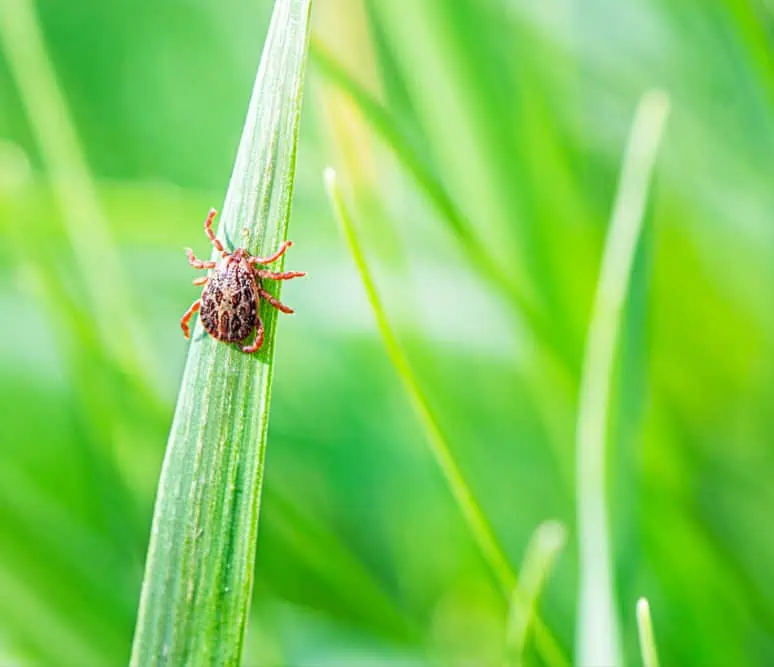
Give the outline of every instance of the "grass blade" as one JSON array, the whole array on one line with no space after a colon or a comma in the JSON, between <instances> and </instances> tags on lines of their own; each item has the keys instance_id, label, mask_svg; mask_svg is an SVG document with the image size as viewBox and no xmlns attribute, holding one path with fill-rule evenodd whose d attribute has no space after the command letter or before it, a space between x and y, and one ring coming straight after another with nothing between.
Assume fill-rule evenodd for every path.
<instances>
[{"instance_id":1,"label":"grass blade","mask_svg":"<svg viewBox=\"0 0 774 667\"><path fill-rule=\"evenodd\" d=\"M652 91L645 94L639 103L624 156L618 191L614 205L591 316L581 379L578 413L576 453L578 524L580 563L580 584L576 660L579 665L606 665L616 667L622 664L619 625L614 599L605 488L605 439L613 366L634 257L642 229L649 184L669 107L669 100L663 92Z\"/></svg>"},{"instance_id":2,"label":"grass blade","mask_svg":"<svg viewBox=\"0 0 774 667\"><path fill-rule=\"evenodd\" d=\"M139 380L150 397L158 400L157 376L148 353L147 334L141 330L121 262L105 216L63 93L57 81L31 0L13 0L0 4L0 37L7 55L7 61L17 83L21 98L59 205L84 292L87 297L101 342L128 376Z\"/></svg>"},{"instance_id":3,"label":"grass blade","mask_svg":"<svg viewBox=\"0 0 774 667\"><path fill-rule=\"evenodd\" d=\"M649 606L649 604L646 598L640 598L637 603L636 612L641 653L644 667L659 667L659 661L654 636Z\"/></svg>"},{"instance_id":4,"label":"grass blade","mask_svg":"<svg viewBox=\"0 0 774 667\"><path fill-rule=\"evenodd\" d=\"M361 111L364 117L394 152L406 169L427 194L428 198L443 217L449 227L466 247L473 247L479 250L478 241L469 222L459 210L441 182L434 175L431 167L412 144L388 110L348 73L319 40L313 38L311 42L311 53L314 63L319 67L322 74L350 97Z\"/></svg>"},{"instance_id":5,"label":"grass blade","mask_svg":"<svg viewBox=\"0 0 774 667\"><path fill-rule=\"evenodd\" d=\"M246 355L237 348L212 340L196 322L159 486L131 662L136 667L169 664L239 664L251 594L268 419L276 312L265 304L261 312L266 328L266 342L258 355ZM292 195L303 78L307 49L311 0L277 0L275 7L223 212L219 236L228 246L241 245L256 254L270 254L286 235Z\"/></svg>"},{"instance_id":6,"label":"grass blade","mask_svg":"<svg viewBox=\"0 0 774 667\"><path fill-rule=\"evenodd\" d=\"M471 221L466 218L419 148L412 143L388 109L376 99L333 57L319 40L312 39L311 52L315 63L326 78L349 96L364 118L394 153L399 162L431 203L466 252L480 259L473 265L491 285L506 295L517 307L535 333L534 344L553 354L568 368L573 368L575 363L570 353L557 338L556 329L525 289L496 263L476 232Z\"/></svg>"},{"instance_id":7,"label":"grass blade","mask_svg":"<svg viewBox=\"0 0 774 667\"><path fill-rule=\"evenodd\" d=\"M364 255L336 181L335 172L330 168L325 171L326 186L336 217L340 224L362 280L377 321L377 326L391 360L398 372L406 390L428 436L432 452L458 503L485 558L490 565L499 583L509 592L515 584L515 577L467 483L455 459L420 387L415 379L409 363L390 325L374 282L367 267Z\"/></svg>"},{"instance_id":8,"label":"grass blade","mask_svg":"<svg viewBox=\"0 0 774 667\"><path fill-rule=\"evenodd\" d=\"M512 592L506 640L506 665L521 665L530 627L534 620L536 604L545 582L552 571L555 562L566 542L566 528L562 523L555 521L546 521L539 525L529 541L523 562L519 585Z\"/></svg>"},{"instance_id":9,"label":"grass blade","mask_svg":"<svg viewBox=\"0 0 774 667\"><path fill-rule=\"evenodd\" d=\"M350 216L337 183L334 169L326 168L324 178L330 201L360 275L376 320L378 329L390 359L395 367L425 432L432 452L477 545L505 596L510 596L517 583L516 574L510 566L449 447L447 441L423 391L414 375L409 362L388 320ZM555 639L540 620L535 618L536 641L548 665L563 665L568 664Z\"/></svg>"}]
</instances>

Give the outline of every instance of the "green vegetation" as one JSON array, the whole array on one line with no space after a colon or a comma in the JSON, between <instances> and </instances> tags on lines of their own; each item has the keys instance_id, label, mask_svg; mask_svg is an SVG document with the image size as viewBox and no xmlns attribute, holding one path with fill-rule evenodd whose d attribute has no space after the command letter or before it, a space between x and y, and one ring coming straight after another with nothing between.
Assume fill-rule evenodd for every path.
<instances>
[{"instance_id":1,"label":"green vegetation","mask_svg":"<svg viewBox=\"0 0 774 667\"><path fill-rule=\"evenodd\" d=\"M0 663L101 666L129 662L165 446L174 423L162 490L177 483L202 494L193 523L161 496L145 597L161 601L141 617L134 662L158 658L161 635L183 627L173 665L185 654L236 660L251 582L253 591L241 661L251 667L334 665L552 665L576 660L584 643L617 624L621 664L658 664L644 597L653 605L661 664L705 666L774 664L774 538L771 534L774 324L769 286L774 284L774 149L769 145L774 115L774 19L769 2L714 0L702 3L520 3L501 0L316 0L297 156L288 265L310 274L283 287L282 298L297 311L268 330L272 349L252 360L195 332L189 359L177 320L197 294L182 247L207 255L201 220L230 191L221 231L234 242L246 225L250 250L265 251L285 234L289 189L246 188L251 197L272 196L267 217L235 206L229 176L274 4L271 0L187 3L125 2L8 0L0 3L0 573ZM657 89L670 100L670 116L640 151L632 148L648 91ZM227 627L184 609L186 576L201 574L194 588L212 602L229 587ZM258 184L275 172L286 186L293 144L280 140L248 164ZM297 68L268 79L256 105L290 111ZM622 199L633 233L616 271L605 270ZM319 175L334 166L351 244L341 233ZM212 369L220 384L196 382L196 368ZM627 199L626 163L640 170ZM273 385L267 433L265 406L274 353ZM259 469L264 470L257 543L256 531ZM580 592L603 573L590 604ZM197 552L200 528L213 551ZM236 533L239 553L220 548ZM578 515L592 506L591 525Z\"/></svg>"},{"instance_id":2,"label":"green vegetation","mask_svg":"<svg viewBox=\"0 0 774 667\"><path fill-rule=\"evenodd\" d=\"M257 355L245 354L238 346L226 345L205 334L200 322L194 330L159 484L131 661L137 667L184 664L239 665L251 599L261 491L265 465L277 311L264 302L260 315L264 324L266 339ZM226 248L243 247L256 256L269 257L286 238L290 215L311 0L277 0L255 84L223 212L220 237Z\"/></svg>"},{"instance_id":3,"label":"green vegetation","mask_svg":"<svg viewBox=\"0 0 774 667\"><path fill-rule=\"evenodd\" d=\"M649 605L647 599L641 598L637 601L636 611L643 667L659 667L659 662L654 637Z\"/></svg>"},{"instance_id":4,"label":"green vegetation","mask_svg":"<svg viewBox=\"0 0 774 667\"><path fill-rule=\"evenodd\" d=\"M638 107L627 146L602 258L597 288L591 312L579 390L576 442L576 484L579 544L578 663L582 665L607 665L615 667L621 664L620 632L612 583L614 575L610 547L606 496L605 445L613 369L634 260L641 235L650 180L669 108L668 98L661 91L650 91L644 95Z\"/></svg>"}]
</instances>

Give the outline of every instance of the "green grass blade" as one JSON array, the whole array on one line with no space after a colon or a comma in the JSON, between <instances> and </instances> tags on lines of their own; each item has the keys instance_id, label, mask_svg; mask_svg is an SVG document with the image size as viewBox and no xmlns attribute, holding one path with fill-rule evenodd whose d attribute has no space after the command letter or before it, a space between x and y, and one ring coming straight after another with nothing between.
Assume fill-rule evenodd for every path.
<instances>
[{"instance_id":1,"label":"green grass blade","mask_svg":"<svg viewBox=\"0 0 774 667\"><path fill-rule=\"evenodd\" d=\"M392 329L366 262L350 216L336 182L335 172L328 168L325 173L325 180L332 206L339 222L363 283L377 322L377 326L391 360L396 368L413 405L427 434L433 454L457 501L484 556L502 587L510 592L515 583L515 577L467 483L449 447L438 423L415 377L408 361Z\"/></svg>"},{"instance_id":2,"label":"green grass blade","mask_svg":"<svg viewBox=\"0 0 774 667\"><path fill-rule=\"evenodd\" d=\"M553 356L568 369L573 369L577 364L572 354L558 337L556 328L526 289L496 263L475 230L473 224L463 213L418 146L414 145L387 108L367 90L333 57L319 40L312 39L311 52L315 63L326 78L350 97L368 123L395 155L399 162L434 207L443 221L466 252L477 259L472 266L496 289L504 293L517 307L534 333L534 344L546 355Z\"/></svg>"},{"instance_id":3,"label":"green grass blade","mask_svg":"<svg viewBox=\"0 0 774 667\"><path fill-rule=\"evenodd\" d=\"M640 598L637 603L636 612L641 654L644 667L659 667L659 661L654 636L648 600L645 598Z\"/></svg>"},{"instance_id":4,"label":"green grass blade","mask_svg":"<svg viewBox=\"0 0 774 667\"><path fill-rule=\"evenodd\" d=\"M602 260L596 295L590 321L580 388L577 429L576 455L580 580L576 660L579 665L608 665L615 667L622 664L619 622L614 598L605 486L605 440L613 367L634 258L642 229L650 180L669 108L669 100L663 92L651 91L643 96L639 103L624 156L620 180Z\"/></svg>"},{"instance_id":5,"label":"green grass blade","mask_svg":"<svg viewBox=\"0 0 774 667\"><path fill-rule=\"evenodd\" d=\"M63 93L57 81L31 0L14 0L0 4L0 41L7 55L7 62L16 81L22 101L59 205L82 285L94 318L93 326L99 333L101 342L128 376L138 378L152 398L157 398L157 375L149 355L148 334L141 329L115 243L105 216Z\"/></svg>"},{"instance_id":6,"label":"green grass blade","mask_svg":"<svg viewBox=\"0 0 774 667\"><path fill-rule=\"evenodd\" d=\"M349 96L361 111L364 118L394 152L406 169L427 194L428 198L437 209L456 236L467 246L472 246L477 249L479 244L470 223L459 210L447 191L433 173L431 167L421 156L418 149L414 147L388 110L348 73L319 40L313 38L311 44L311 53L314 63L319 67L322 74Z\"/></svg>"},{"instance_id":7,"label":"green grass blade","mask_svg":"<svg viewBox=\"0 0 774 667\"><path fill-rule=\"evenodd\" d=\"M390 324L367 263L350 215L338 186L334 170L329 168L325 172L325 183L334 213L338 220L364 286L389 358L396 369L406 392L426 434L432 452L477 545L500 587L506 596L510 596L517 583L516 574L508 562L470 488L450 448L437 419L430 408L429 403L415 376L408 360ZM567 663L554 638L540 620L535 619L537 645L549 665L563 665Z\"/></svg>"},{"instance_id":8,"label":"green grass blade","mask_svg":"<svg viewBox=\"0 0 774 667\"><path fill-rule=\"evenodd\" d=\"M506 665L521 665L530 627L534 620L536 604L545 583L553 568L555 562L566 542L566 528L562 523L555 521L547 521L540 524L529 541L523 561L519 584L512 592L506 640Z\"/></svg>"},{"instance_id":9,"label":"green grass blade","mask_svg":"<svg viewBox=\"0 0 774 667\"><path fill-rule=\"evenodd\" d=\"M276 312L265 304L261 312L266 328L266 342L258 355L247 355L204 334L200 322L195 326L160 481L131 662L136 667L170 664L204 664L235 665L239 663L250 602L267 431ZM223 212L219 235L229 245L243 245L256 254L269 254L285 238L291 202L311 0L278 0L275 6ZM192 232L204 239L199 225L192 225ZM266 286L278 291L279 284Z\"/></svg>"}]
</instances>

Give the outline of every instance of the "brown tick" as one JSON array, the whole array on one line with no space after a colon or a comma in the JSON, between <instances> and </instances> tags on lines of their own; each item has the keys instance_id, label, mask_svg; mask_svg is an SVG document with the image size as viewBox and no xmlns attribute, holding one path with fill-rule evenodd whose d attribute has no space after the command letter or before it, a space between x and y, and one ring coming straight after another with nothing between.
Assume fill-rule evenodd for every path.
<instances>
[{"instance_id":1,"label":"brown tick","mask_svg":"<svg viewBox=\"0 0 774 667\"><path fill-rule=\"evenodd\" d=\"M190 264L197 269L213 269L211 275L193 280L193 285L204 285L201 297L195 301L182 317L180 324L186 339L190 336L189 321L195 312L201 310L200 318L205 330L215 339L228 343L243 342L256 329L255 337L252 343L241 348L246 353L256 353L264 341L264 327L259 314L260 299L264 299L280 311L289 314L295 312L280 302L263 288L262 280L285 280L305 276L305 272L276 272L256 267L269 264L280 258L293 243L286 240L274 254L266 258L251 256L244 248L238 248L232 253L227 252L212 230L212 223L217 213L212 208L204 224L204 229L213 246L222 256L221 261L203 261L196 258L190 248L186 249Z\"/></svg>"}]
</instances>

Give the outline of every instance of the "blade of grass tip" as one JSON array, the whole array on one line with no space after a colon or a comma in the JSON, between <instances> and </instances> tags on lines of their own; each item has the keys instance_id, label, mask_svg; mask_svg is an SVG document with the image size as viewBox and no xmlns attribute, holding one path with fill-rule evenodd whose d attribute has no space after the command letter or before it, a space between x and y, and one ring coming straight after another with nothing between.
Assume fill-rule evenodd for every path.
<instances>
[{"instance_id":1,"label":"blade of grass tip","mask_svg":"<svg viewBox=\"0 0 774 667\"><path fill-rule=\"evenodd\" d=\"M529 540L522 566L519 583L512 593L509 614L506 638L506 666L518 666L522 664L524 651L530 627L534 617L537 600L559 554L566 544L566 527L558 521L547 521L540 524Z\"/></svg>"},{"instance_id":2,"label":"blade of grass tip","mask_svg":"<svg viewBox=\"0 0 774 667\"><path fill-rule=\"evenodd\" d=\"M83 284L92 306L96 329L100 332L100 340L128 377L137 378L150 398L159 401L155 367L148 355L148 336L142 331L112 237L61 89L58 85L31 0L10 0L0 4L0 32L10 70L16 81L20 95L61 209L66 232L76 260Z\"/></svg>"},{"instance_id":3,"label":"blade of grass tip","mask_svg":"<svg viewBox=\"0 0 774 667\"><path fill-rule=\"evenodd\" d=\"M592 309L580 386L576 439L576 482L580 571L576 660L579 665L606 665L616 667L622 663L618 616L614 601L612 568L607 521L605 482L605 439L613 366L625 300L636 250L641 233L650 181L669 108L669 98L662 91L649 91L640 98L624 156L620 179L602 259L596 294Z\"/></svg>"},{"instance_id":4,"label":"blade of grass tip","mask_svg":"<svg viewBox=\"0 0 774 667\"><path fill-rule=\"evenodd\" d=\"M510 595L516 585L516 574L509 564L470 489L439 425L388 320L374 281L369 270L350 215L337 183L335 171L327 167L324 173L325 184L335 216L339 223L361 278L376 320L377 326L390 359L395 367L426 434L430 449L444 477L476 543L498 584L506 596ZM554 637L537 617L535 623L538 647L549 665L567 665Z\"/></svg>"},{"instance_id":5,"label":"blade of grass tip","mask_svg":"<svg viewBox=\"0 0 774 667\"><path fill-rule=\"evenodd\" d=\"M239 665L251 595L266 442L277 312L264 301L261 313L267 334L259 354L252 355L206 336L199 321L194 329L158 490L131 661L135 667L186 664ZM291 203L311 5L311 0L277 0L253 91L233 173L226 198L219 235L229 246L239 241L253 254L270 255L286 236ZM278 296L279 282L265 286Z\"/></svg>"},{"instance_id":6,"label":"blade of grass tip","mask_svg":"<svg viewBox=\"0 0 774 667\"><path fill-rule=\"evenodd\" d=\"M659 661L654 636L648 600L645 598L640 598L637 603L636 610L640 648L644 667L659 667Z\"/></svg>"}]
</instances>

